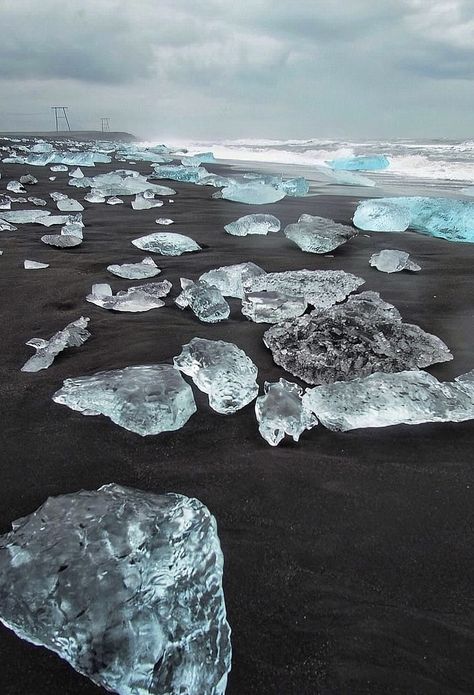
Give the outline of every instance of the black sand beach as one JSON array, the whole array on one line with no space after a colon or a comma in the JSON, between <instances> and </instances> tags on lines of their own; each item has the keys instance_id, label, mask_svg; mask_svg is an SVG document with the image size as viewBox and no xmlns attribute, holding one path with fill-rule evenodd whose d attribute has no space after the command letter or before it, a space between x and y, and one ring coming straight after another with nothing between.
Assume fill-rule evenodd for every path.
<instances>
[{"instance_id":1,"label":"black sand beach","mask_svg":"<svg viewBox=\"0 0 474 695\"><path fill-rule=\"evenodd\" d=\"M168 299L166 307L141 314L113 314L84 301L93 283L109 281L114 291L139 283L118 279L105 271L109 263L139 260L147 255L129 243L140 235L165 229L153 223L159 215L176 220L170 231L187 234L204 247L202 252L174 258L153 256L164 278L173 282L172 298L176 296L181 276L195 279L209 268L252 260L268 271L305 268L349 270L366 279L363 289L375 290L398 308L405 320L439 336L452 349L454 361L428 370L440 379L449 379L474 367L473 342L474 245L451 243L413 233L360 235L327 258L303 253L280 233L262 237L234 238L224 233L223 225L246 213L272 212L286 225L305 211L349 223L358 200L348 197L287 198L270 206L250 206L209 198L215 189L164 181L177 190L173 204L145 211L132 211L129 201L119 206L84 204L84 244L66 252L43 245L39 237L49 231L38 225L19 225L19 231L0 233L0 273L2 309L0 533L8 531L11 521L35 510L48 496L95 488L110 481L159 493L173 491L200 498L216 517L225 560L224 591L232 633L233 663L226 695L400 694L455 695L474 692L473 561L474 423L408 426L334 433L320 426L303 435L299 444L287 443L271 449L258 433L253 404L232 416L220 416L209 408L206 396L195 390L198 412L178 432L143 438L118 427L103 417L85 417L50 400L65 378L131 365L170 361L193 336L233 341L259 366L259 383L292 377L276 366L261 339L266 326L246 321L234 300L230 320L216 325L201 324L189 310L182 312ZM46 649L34 647L0 626L0 695L95 695L102 691ZM81 315L90 316L92 337L81 349L68 350L48 369L33 375L19 371L32 352L24 343L32 337L48 337ZM60 190L82 200L84 190L69 188L64 172L50 183L50 169L1 164L2 183L31 171L40 181L28 194L48 199L48 210L55 209L48 192ZM421 273L385 275L368 266L369 255L385 247L407 250L422 267ZM24 258L50 263L46 270L24 271ZM115 162L86 172L100 173L126 166ZM133 167L149 175L148 164Z\"/></svg>"}]
</instances>

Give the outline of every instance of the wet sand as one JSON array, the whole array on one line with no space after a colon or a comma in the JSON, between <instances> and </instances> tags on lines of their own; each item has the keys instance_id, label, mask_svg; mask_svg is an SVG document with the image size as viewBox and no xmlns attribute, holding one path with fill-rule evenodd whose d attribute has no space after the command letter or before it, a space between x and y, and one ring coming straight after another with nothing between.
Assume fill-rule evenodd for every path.
<instances>
[{"instance_id":1,"label":"wet sand","mask_svg":"<svg viewBox=\"0 0 474 695\"><path fill-rule=\"evenodd\" d=\"M375 290L400 310L404 319L440 336L451 348L455 360L429 370L440 379L449 379L474 367L473 344L474 245L449 243L415 233L361 235L334 252L334 258L303 253L280 233L262 237L234 238L223 232L223 225L246 213L272 212L286 225L305 211L349 223L357 201L351 197L319 196L304 199L290 198L269 206L249 206L211 198L212 188L162 181L176 189L175 203L147 211L133 211L128 203L117 206L84 203L84 244L64 252L40 243L40 236L56 228L19 224L19 231L0 233L0 274L2 313L1 408L1 483L0 532L8 531L11 521L34 511L47 497L113 482L160 493L171 490L201 499L216 517L225 561L224 587L233 646L233 664L226 695L293 695L375 693L451 695L474 691L472 608L473 476L474 423L406 426L334 434L320 426L302 436L299 444L287 443L271 449L259 435L252 404L233 416L220 416L209 408L206 396L194 389L199 411L178 432L143 438L118 427L103 417L86 417L50 400L65 378L136 364L168 361L194 336L232 341L245 350L259 367L259 383L289 375L275 365L261 338L267 326L246 321L234 300L230 320L216 325L201 324L188 309L182 313L169 298L166 307L141 314L112 313L84 301L94 282L109 282L115 291L140 282L119 279L106 272L107 264L141 260L146 254L129 243L142 234L165 230L187 234L204 247L202 252L174 258L153 255L165 278L173 282L172 299L177 295L180 276L195 279L209 268L252 260L268 271L305 268L349 270L366 279L363 289ZM0 625L0 694L7 695L92 695L103 691L47 650L31 646ZM48 337L81 315L90 316L92 337L82 348L65 351L50 368L33 375L18 371L33 351L24 344L30 337ZM69 187L64 172L50 183L50 169L0 164L3 191L6 181L31 171L40 181L27 194L47 198L49 211L55 208L47 193L57 189L81 200L86 190ZM383 274L368 266L369 255L385 247L407 250L422 267L421 273ZM51 263L46 270L24 271L23 259ZM84 170L95 174L128 166L116 162ZM174 218L171 228L154 224L156 216ZM133 167L149 174L147 163Z\"/></svg>"}]
</instances>

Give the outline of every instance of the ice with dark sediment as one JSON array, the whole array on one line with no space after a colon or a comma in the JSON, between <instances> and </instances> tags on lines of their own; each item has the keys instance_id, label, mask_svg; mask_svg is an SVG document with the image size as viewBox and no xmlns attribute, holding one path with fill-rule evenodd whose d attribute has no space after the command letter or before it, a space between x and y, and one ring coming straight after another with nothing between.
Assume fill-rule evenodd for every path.
<instances>
[{"instance_id":1,"label":"ice with dark sediment","mask_svg":"<svg viewBox=\"0 0 474 695\"><path fill-rule=\"evenodd\" d=\"M19 180L21 184L28 185L33 185L38 183L38 179L32 175L30 174L25 174L27 175L22 175Z\"/></svg>"},{"instance_id":2,"label":"ice with dark sediment","mask_svg":"<svg viewBox=\"0 0 474 695\"><path fill-rule=\"evenodd\" d=\"M150 180L155 180L168 179L180 182L196 183L201 178L208 175L207 171L204 167L196 166L170 165L166 165L162 166L154 166L154 173L150 176Z\"/></svg>"},{"instance_id":3,"label":"ice with dark sediment","mask_svg":"<svg viewBox=\"0 0 474 695\"><path fill-rule=\"evenodd\" d=\"M359 171L373 171L382 170L388 168L390 163L389 159L384 155L362 155L346 158L339 158L325 162L330 168L336 170Z\"/></svg>"},{"instance_id":4,"label":"ice with dark sediment","mask_svg":"<svg viewBox=\"0 0 474 695\"><path fill-rule=\"evenodd\" d=\"M230 313L230 307L217 287L209 284L202 280L194 281L184 278L180 279L182 291L175 300L178 307L182 309L189 307L200 321L208 323L216 323L228 318Z\"/></svg>"},{"instance_id":5,"label":"ice with dark sediment","mask_svg":"<svg viewBox=\"0 0 474 695\"><path fill-rule=\"evenodd\" d=\"M269 204L277 202L286 196L286 191L280 188L257 181L251 181L247 183L240 183L232 184L213 194L212 197L217 199L222 198L226 200L248 204Z\"/></svg>"},{"instance_id":6,"label":"ice with dark sediment","mask_svg":"<svg viewBox=\"0 0 474 695\"><path fill-rule=\"evenodd\" d=\"M191 377L198 388L209 396L209 406L221 414L233 414L255 399L258 394L257 376L258 372L257 367L245 353L234 344L220 340L209 340L201 338L193 338L189 343L183 346L182 351L174 360L175 367Z\"/></svg>"},{"instance_id":7,"label":"ice with dark sediment","mask_svg":"<svg viewBox=\"0 0 474 695\"><path fill-rule=\"evenodd\" d=\"M128 430L144 436L180 429L197 409L191 388L171 365L163 364L133 366L97 373L93 375L66 379L62 387L53 396L54 401L86 415L103 415L109 418L116 424Z\"/></svg>"},{"instance_id":8,"label":"ice with dark sediment","mask_svg":"<svg viewBox=\"0 0 474 695\"><path fill-rule=\"evenodd\" d=\"M96 305L109 310L128 312L142 312L161 307L166 303L161 299L168 295L173 284L166 280L161 282L149 283L133 287L120 291L114 296L110 285L106 283L93 284L91 293L87 295L86 300Z\"/></svg>"},{"instance_id":9,"label":"ice with dark sediment","mask_svg":"<svg viewBox=\"0 0 474 695\"><path fill-rule=\"evenodd\" d=\"M256 214L246 215L224 226L225 231L229 234L236 236L259 235L265 235L270 232L278 232L280 229L280 220L271 214Z\"/></svg>"},{"instance_id":10,"label":"ice with dark sediment","mask_svg":"<svg viewBox=\"0 0 474 695\"><path fill-rule=\"evenodd\" d=\"M35 261L31 260L24 260L24 269L32 270L39 269L43 269L49 267L49 264Z\"/></svg>"},{"instance_id":11,"label":"ice with dark sediment","mask_svg":"<svg viewBox=\"0 0 474 695\"><path fill-rule=\"evenodd\" d=\"M0 220L8 222L23 224L30 223L36 223L41 219L46 219L46 217L50 215L50 212L44 210L32 209L27 209L23 210L0 210Z\"/></svg>"},{"instance_id":12,"label":"ice with dark sediment","mask_svg":"<svg viewBox=\"0 0 474 695\"><path fill-rule=\"evenodd\" d=\"M419 265L410 260L409 254L406 252L390 249L384 249L379 252L372 255L369 262L371 266L382 272L389 273L399 272L405 270L417 272L422 269Z\"/></svg>"},{"instance_id":13,"label":"ice with dark sediment","mask_svg":"<svg viewBox=\"0 0 474 695\"><path fill-rule=\"evenodd\" d=\"M189 237L180 234L168 232L157 232L132 240L133 245L143 250L170 256L178 256L187 252L201 251L201 247L193 240Z\"/></svg>"},{"instance_id":14,"label":"ice with dark sediment","mask_svg":"<svg viewBox=\"0 0 474 695\"><path fill-rule=\"evenodd\" d=\"M145 257L142 261L134 263L114 264L107 266L107 270L116 276L128 279L143 279L153 277L162 272L151 257Z\"/></svg>"},{"instance_id":15,"label":"ice with dark sediment","mask_svg":"<svg viewBox=\"0 0 474 695\"><path fill-rule=\"evenodd\" d=\"M330 219L318 216L303 214L299 217L298 222L287 225L284 230L285 236L292 241L302 250L306 252L321 254L327 253L337 248L358 234L357 230L350 226L337 223Z\"/></svg>"},{"instance_id":16,"label":"ice with dark sediment","mask_svg":"<svg viewBox=\"0 0 474 695\"><path fill-rule=\"evenodd\" d=\"M340 382L308 389L303 399L307 408L317 415L323 425L332 430L346 431L359 428L380 427L402 424L412 425L431 422L459 422L474 419L474 370L455 378L453 382L441 382L427 372L416 370L411 370L390 374L379 372L347 382Z\"/></svg>"},{"instance_id":17,"label":"ice with dark sediment","mask_svg":"<svg viewBox=\"0 0 474 695\"><path fill-rule=\"evenodd\" d=\"M284 320L302 315L305 311L307 307L307 302L304 297L288 296L279 292L271 291L264 291L246 294L242 302L241 310L243 315L255 322L260 323L278 323Z\"/></svg>"},{"instance_id":18,"label":"ice with dark sediment","mask_svg":"<svg viewBox=\"0 0 474 695\"><path fill-rule=\"evenodd\" d=\"M454 358L443 341L416 325L404 323L400 314L394 306L382 300L377 292L364 292L352 296L344 303L329 308L317 309L308 314L280 323L268 329L264 335L264 342L271 351L275 362L292 374L311 384L321 384L348 380L378 372L394 372L422 368Z\"/></svg>"},{"instance_id":19,"label":"ice with dark sediment","mask_svg":"<svg viewBox=\"0 0 474 695\"><path fill-rule=\"evenodd\" d=\"M304 297L308 304L322 308L327 308L343 300L365 282L362 278L341 270L304 270L298 270L277 272L264 274L245 279L243 285L245 294L266 291L275 291L291 297Z\"/></svg>"},{"instance_id":20,"label":"ice with dark sediment","mask_svg":"<svg viewBox=\"0 0 474 695\"><path fill-rule=\"evenodd\" d=\"M284 439L285 435L292 437L294 441L298 442L301 435L305 430L309 430L318 424L318 420L303 402L303 388L280 377L278 382L273 383L265 382L263 395L257 398L255 406L256 417L259 424L259 431L262 437L272 446L276 446Z\"/></svg>"},{"instance_id":21,"label":"ice with dark sediment","mask_svg":"<svg viewBox=\"0 0 474 695\"><path fill-rule=\"evenodd\" d=\"M109 483L95 491L81 491L49 499L33 513L14 522L11 531L0 537L0 620L24 640L49 648L98 686L120 695L224 695L231 662L231 643L222 584L223 560L215 519L199 500L175 493L155 494Z\"/></svg>"},{"instance_id":22,"label":"ice with dark sediment","mask_svg":"<svg viewBox=\"0 0 474 695\"><path fill-rule=\"evenodd\" d=\"M21 371L28 372L36 372L49 367L53 362L56 356L65 349L69 347L80 347L91 335L87 328L90 318L81 316L78 320L70 323L63 329L54 334L51 338L47 340L40 338L32 338L25 344L34 348L36 352L23 366Z\"/></svg>"},{"instance_id":23,"label":"ice with dark sediment","mask_svg":"<svg viewBox=\"0 0 474 695\"><path fill-rule=\"evenodd\" d=\"M62 212L80 212L84 210L83 205L78 201L74 199L68 198L64 198L66 199L61 199L57 201L57 208Z\"/></svg>"},{"instance_id":24,"label":"ice with dark sediment","mask_svg":"<svg viewBox=\"0 0 474 695\"><path fill-rule=\"evenodd\" d=\"M207 271L200 276L200 280L205 282L218 288L223 296L229 296L237 298L244 298L244 292L243 283L257 276L266 274L264 270L253 262L245 262L238 264L224 266Z\"/></svg>"}]
</instances>

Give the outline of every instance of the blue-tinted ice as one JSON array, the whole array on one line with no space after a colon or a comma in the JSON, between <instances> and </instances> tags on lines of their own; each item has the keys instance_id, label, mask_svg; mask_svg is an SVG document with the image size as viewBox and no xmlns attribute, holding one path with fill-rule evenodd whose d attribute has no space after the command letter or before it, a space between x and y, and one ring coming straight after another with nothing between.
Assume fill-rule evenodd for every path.
<instances>
[{"instance_id":1,"label":"blue-tinted ice","mask_svg":"<svg viewBox=\"0 0 474 695\"><path fill-rule=\"evenodd\" d=\"M216 323L228 318L230 313L230 307L217 287L209 284L202 280L195 282L185 278L181 278L182 293L175 299L175 303L182 309L190 307L193 312L199 320L208 323Z\"/></svg>"},{"instance_id":2,"label":"blue-tinted ice","mask_svg":"<svg viewBox=\"0 0 474 695\"><path fill-rule=\"evenodd\" d=\"M334 170L359 171L373 171L386 169L390 164L389 159L384 155L364 155L345 158L340 158L333 160L327 162L327 165Z\"/></svg>"},{"instance_id":3,"label":"blue-tinted ice","mask_svg":"<svg viewBox=\"0 0 474 695\"><path fill-rule=\"evenodd\" d=\"M246 215L224 226L225 231L229 234L235 236L258 235L265 235L270 232L278 232L280 229L280 220L271 214L256 214Z\"/></svg>"}]
</instances>

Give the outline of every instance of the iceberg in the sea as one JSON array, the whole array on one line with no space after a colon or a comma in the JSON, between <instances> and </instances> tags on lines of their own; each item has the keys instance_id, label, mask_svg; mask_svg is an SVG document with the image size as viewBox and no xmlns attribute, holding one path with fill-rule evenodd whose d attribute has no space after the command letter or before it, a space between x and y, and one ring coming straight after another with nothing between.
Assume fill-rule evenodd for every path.
<instances>
[{"instance_id":1,"label":"iceberg in the sea","mask_svg":"<svg viewBox=\"0 0 474 695\"><path fill-rule=\"evenodd\" d=\"M161 298L168 295L172 285L168 280L160 282L150 283L128 288L126 291L122 290L113 295L111 286L106 283L98 284L93 284L91 293L87 295L86 300L100 307L110 310L129 312L142 312L161 307L166 303Z\"/></svg>"},{"instance_id":2,"label":"iceberg in the sea","mask_svg":"<svg viewBox=\"0 0 474 695\"><path fill-rule=\"evenodd\" d=\"M303 314L307 307L307 300L303 297L288 296L279 292L271 291L264 291L246 294L242 302L241 310L244 315L251 320L258 323L278 323L287 319L299 316Z\"/></svg>"},{"instance_id":3,"label":"iceberg in the sea","mask_svg":"<svg viewBox=\"0 0 474 695\"><path fill-rule=\"evenodd\" d=\"M280 229L280 220L271 214L249 214L251 215L246 215L224 226L225 230L228 234L236 236L257 235L265 235L270 232L278 232Z\"/></svg>"},{"instance_id":4,"label":"iceberg in the sea","mask_svg":"<svg viewBox=\"0 0 474 695\"><path fill-rule=\"evenodd\" d=\"M128 279L143 279L153 277L162 272L151 257L145 257L142 261L134 263L114 264L107 266L107 270L116 276Z\"/></svg>"},{"instance_id":5,"label":"iceberg in the sea","mask_svg":"<svg viewBox=\"0 0 474 695\"><path fill-rule=\"evenodd\" d=\"M306 252L322 254L327 253L337 248L355 236L359 233L352 227L334 222L333 220L318 216L314 216L307 214L303 214L299 217L298 222L287 225L284 231L285 236L292 241L302 250Z\"/></svg>"},{"instance_id":6,"label":"iceberg in the sea","mask_svg":"<svg viewBox=\"0 0 474 695\"><path fill-rule=\"evenodd\" d=\"M326 162L329 167L335 170L359 171L366 170L371 170L373 171L386 169L390 164L389 159L384 155L363 155L346 158L340 158Z\"/></svg>"},{"instance_id":7,"label":"iceberg in the sea","mask_svg":"<svg viewBox=\"0 0 474 695\"><path fill-rule=\"evenodd\" d=\"M120 695L224 695L231 662L231 645L222 584L223 560L215 519L199 500L175 493L159 494L108 484L95 491L82 491L49 499L33 513L14 522L10 532L0 537L0 620L23 639L50 649L97 685ZM158 407L154 411L163 418Z\"/></svg>"},{"instance_id":8,"label":"iceberg in the sea","mask_svg":"<svg viewBox=\"0 0 474 695\"><path fill-rule=\"evenodd\" d=\"M404 231L408 228L421 233L453 241L464 241L474 243L474 202L445 198L415 197L401 197L397 198L384 198L372 200L366 200L359 204L353 219L355 225L361 229L372 231Z\"/></svg>"},{"instance_id":9,"label":"iceberg in the sea","mask_svg":"<svg viewBox=\"0 0 474 695\"><path fill-rule=\"evenodd\" d=\"M286 194L285 190L273 186L251 181L248 183L237 183L226 186L220 191L213 194L212 198L222 198L231 201L249 204L270 204L278 201L284 198Z\"/></svg>"},{"instance_id":10,"label":"iceberg in the sea","mask_svg":"<svg viewBox=\"0 0 474 695\"><path fill-rule=\"evenodd\" d=\"M66 379L62 387L53 395L53 400L85 415L104 415L123 428L144 436L180 429L197 409L191 388L171 365L163 364L153 364L142 366L132 366L109 371L100 372L93 375Z\"/></svg>"},{"instance_id":11,"label":"iceberg in the sea","mask_svg":"<svg viewBox=\"0 0 474 695\"><path fill-rule=\"evenodd\" d=\"M24 269L43 269L49 267L49 264L35 261L31 260L24 260Z\"/></svg>"},{"instance_id":12,"label":"iceberg in the sea","mask_svg":"<svg viewBox=\"0 0 474 695\"><path fill-rule=\"evenodd\" d=\"M378 372L392 372L421 368L454 359L446 345L437 337L412 324L403 323L400 314L394 306L385 302L373 291L351 296L345 303L322 309L317 309L310 313L273 326L264 333L264 342L272 352L274 361L292 374L311 384L321 384L348 380Z\"/></svg>"},{"instance_id":13,"label":"iceberg in the sea","mask_svg":"<svg viewBox=\"0 0 474 695\"><path fill-rule=\"evenodd\" d=\"M291 297L304 297L308 303L316 307L326 308L343 301L346 297L364 283L363 279L352 274L341 270L310 270L305 269L289 271L267 273L246 279L243 283L245 293L252 293L264 291L275 291Z\"/></svg>"},{"instance_id":14,"label":"iceberg in the sea","mask_svg":"<svg viewBox=\"0 0 474 695\"><path fill-rule=\"evenodd\" d=\"M413 370L389 374L379 372L347 382L339 382L308 389L303 399L305 406L317 415L323 425L332 430L348 431L354 429L370 427L383 427L400 424L418 424L432 422L460 422L474 418L474 370L458 377L452 382L439 382L435 377L424 371Z\"/></svg>"},{"instance_id":15,"label":"iceberg in the sea","mask_svg":"<svg viewBox=\"0 0 474 695\"><path fill-rule=\"evenodd\" d=\"M175 367L191 377L198 388L208 394L210 407L222 414L233 414L255 399L258 394L258 385L256 381L258 371L256 366L246 354L234 344L220 340L209 340L201 338L193 338L189 343L183 346L181 354L173 359Z\"/></svg>"},{"instance_id":16,"label":"iceberg in the sea","mask_svg":"<svg viewBox=\"0 0 474 695\"><path fill-rule=\"evenodd\" d=\"M200 280L205 282L218 288L223 296L229 296L239 298L244 298L244 292L243 283L248 281L257 276L266 274L264 270L253 262L245 262L239 264L224 266L205 272L200 276Z\"/></svg>"},{"instance_id":17,"label":"iceberg in the sea","mask_svg":"<svg viewBox=\"0 0 474 695\"><path fill-rule=\"evenodd\" d=\"M404 270L415 271L415 272L421 270L421 267L417 264L410 260L408 253L403 251L388 249L384 249L379 252L372 255L369 262L371 266L376 267L380 272L390 273L399 272Z\"/></svg>"},{"instance_id":18,"label":"iceberg in the sea","mask_svg":"<svg viewBox=\"0 0 474 695\"><path fill-rule=\"evenodd\" d=\"M81 317L77 320L70 323L63 329L54 334L49 340L38 338L32 338L25 344L34 348L36 352L24 365L21 370L25 372L36 372L40 370L48 368L53 362L56 356L65 349L69 347L77 347L82 345L91 335L87 328L90 319L86 317Z\"/></svg>"},{"instance_id":19,"label":"iceberg in the sea","mask_svg":"<svg viewBox=\"0 0 474 695\"><path fill-rule=\"evenodd\" d=\"M174 301L181 310L189 306L199 320L209 323L216 323L228 318L230 313L230 307L217 287L208 284L201 280L194 282L185 278L180 279L182 291Z\"/></svg>"},{"instance_id":20,"label":"iceberg in the sea","mask_svg":"<svg viewBox=\"0 0 474 695\"><path fill-rule=\"evenodd\" d=\"M261 436L272 446L277 446L286 435L292 437L294 441L298 442L299 438L304 431L312 428L318 424L318 420L302 402L303 389L295 383L280 378L278 382L273 383L265 382L264 387L264 395L258 397L255 406L255 410Z\"/></svg>"},{"instance_id":21,"label":"iceberg in the sea","mask_svg":"<svg viewBox=\"0 0 474 695\"><path fill-rule=\"evenodd\" d=\"M133 245L143 250L170 256L178 256L186 252L200 251L201 247L193 240L187 236L175 233L161 232L157 232L132 240Z\"/></svg>"}]
</instances>

